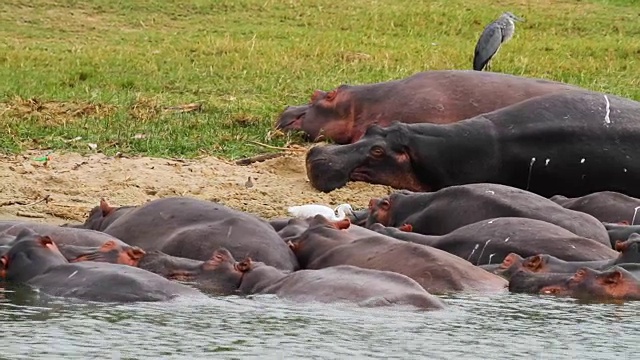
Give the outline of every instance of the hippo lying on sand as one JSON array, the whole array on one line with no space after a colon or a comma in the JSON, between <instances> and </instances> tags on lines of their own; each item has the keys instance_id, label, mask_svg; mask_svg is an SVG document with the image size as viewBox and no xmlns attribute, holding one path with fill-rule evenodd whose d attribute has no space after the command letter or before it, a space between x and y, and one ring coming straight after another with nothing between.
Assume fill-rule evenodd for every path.
<instances>
[{"instance_id":1,"label":"hippo lying on sand","mask_svg":"<svg viewBox=\"0 0 640 360\"><path fill-rule=\"evenodd\" d=\"M636 181L640 176L640 103L629 99L587 91L564 91L530 99L496 111L448 125L395 123L385 128L373 124L359 141L348 145L315 146L306 155L307 174L311 183L316 189L327 192L343 186L349 181L361 181L415 191L434 191L451 186L478 182L503 184L527 190L546 197L557 195L576 197L600 191L615 191L631 196L640 196L640 187Z\"/></svg>"},{"instance_id":2,"label":"hippo lying on sand","mask_svg":"<svg viewBox=\"0 0 640 360\"><path fill-rule=\"evenodd\" d=\"M566 84L545 80L515 76L506 74L478 72L463 70L438 70L418 73L405 79L378 83L352 86L343 85L329 92L315 90L308 105L287 107L279 117L275 128L286 130L301 130L312 140L328 139L338 144L346 144L358 141L370 124L377 124L385 128L395 119L406 123L426 123L443 124L455 122L508 106L536 96L572 89L577 90L581 88Z\"/></svg>"}]
</instances>

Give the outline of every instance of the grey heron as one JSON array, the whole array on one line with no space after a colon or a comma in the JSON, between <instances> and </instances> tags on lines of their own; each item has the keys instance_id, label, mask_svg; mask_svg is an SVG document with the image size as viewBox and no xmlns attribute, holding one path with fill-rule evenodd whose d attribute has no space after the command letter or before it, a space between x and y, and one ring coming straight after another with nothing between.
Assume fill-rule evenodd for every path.
<instances>
[{"instance_id":1,"label":"grey heron","mask_svg":"<svg viewBox=\"0 0 640 360\"><path fill-rule=\"evenodd\" d=\"M473 70L481 71L485 69L489 69L491 60L497 53L502 45L511 39L515 31L515 21L524 21L524 19L517 16L510 12L504 12L497 20L486 26L476 45L474 56L473 65Z\"/></svg>"}]
</instances>

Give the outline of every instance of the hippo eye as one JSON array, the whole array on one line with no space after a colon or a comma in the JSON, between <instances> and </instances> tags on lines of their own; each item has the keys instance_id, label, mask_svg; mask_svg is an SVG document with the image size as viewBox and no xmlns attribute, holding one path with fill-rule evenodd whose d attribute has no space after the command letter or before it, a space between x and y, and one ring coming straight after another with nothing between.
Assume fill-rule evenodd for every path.
<instances>
[{"instance_id":1,"label":"hippo eye","mask_svg":"<svg viewBox=\"0 0 640 360\"><path fill-rule=\"evenodd\" d=\"M378 146L375 146L371 148L370 153L373 157L379 157L377 158L384 156L385 152L385 151L382 147Z\"/></svg>"}]
</instances>

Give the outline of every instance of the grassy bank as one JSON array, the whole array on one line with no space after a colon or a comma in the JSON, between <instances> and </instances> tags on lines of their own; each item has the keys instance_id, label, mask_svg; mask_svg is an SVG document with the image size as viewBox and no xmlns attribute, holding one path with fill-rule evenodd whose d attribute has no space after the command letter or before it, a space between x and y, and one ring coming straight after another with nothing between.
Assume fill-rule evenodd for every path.
<instances>
[{"instance_id":1,"label":"grassy bank","mask_svg":"<svg viewBox=\"0 0 640 360\"><path fill-rule=\"evenodd\" d=\"M331 89L342 83L360 84L400 78L428 69L470 69L475 43L484 26L506 9L526 18L518 27L514 39L502 49L493 64L493 70L512 74L553 79L640 100L640 4L634 0L569 1L533 0L506 1L477 0L472 3L461 0L418 1L414 0L351 0L347 2L247 0L224 1L196 0L192 1L108 0L78 1L6 0L0 4L0 151L15 152L35 147L87 151L91 142L104 152L142 153L155 156L191 156L203 153L235 158L266 151L248 142L252 140L279 146L296 139L270 132L274 120L286 104L306 103L313 89ZM197 102L204 104L201 111L181 113L164 108Z\"/></svg>"}]
</instances>

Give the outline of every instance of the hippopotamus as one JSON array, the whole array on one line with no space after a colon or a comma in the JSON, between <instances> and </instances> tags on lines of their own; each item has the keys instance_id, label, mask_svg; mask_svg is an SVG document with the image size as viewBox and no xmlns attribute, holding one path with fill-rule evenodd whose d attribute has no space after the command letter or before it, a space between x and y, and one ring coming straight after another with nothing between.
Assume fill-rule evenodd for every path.
<instances>
[{"instance_id":1,"label":"hippopotamus","mask_svg":"<svg viewBox=\"0 0 640 360\"><path fill-rule=\"evenodd\" d=\"M289 221L292 218L276 218L278 219L273 219L269 221L270 225L273 227L276 232L278 232L282 229L287 226Z\"/></svg>"},{"instance_id":2,"label":"hippopotamus","mask_svg":"<svg viewBox=\"0 0 640 360\"><path fill-rule=\"evenodd\" d=\"M251 256L256 260L287 271L295 271L298 267L295 256L268 222L254 215L242 212L217 203L188 197L170 197L150 201L142 205L121 210L114 209L105 211L105 205L100 205L86 221L85 226L98 230L122 240L132 246L137 246L148 252L158 250L169 255L197 260L206 261L217 248L224 247L236 257L241 258ZM108 218L116 213L118 218L112 222Z\"/></svg>"},{"instance_id":3,"label":"hippopotamus","mask_svg":"<svg viewBox=\"0 0 640 360\"><path fill-rule=\"evenodd\" d=\"M624 242L620 241L616 243L616 250L620 253L616 256L608 259L589 261L567 261L548 254L538 254L527 257L521 265L530 272L543 273L574 273L579 269L585 267L600 270L606 269L613 266L621 264L640 263L640 235L637 235Z\"/></svg>"},{"instance_id":4,"label":"hippopotamus","mask_svg":"<svg viewBox=\"0 0 640 360\"><path fill-rule=\"evenodd\" d=\"M415 280L427 291L435 294L459 291L503 291L506 284L502 278L473 265L461 258L441 250L426 246L402 241L362 228L356 233L345 231L350 225L348 218L334 223L320 215L308 219L309 228L297 238L290 238L289 245L297 256L301 269L320 269L340 265L351 265L369 269L391 271L405 275Z\"/></svg>"},{"instance_id":5,"label":"hippopotamus","mask_svg":"<svg viewBox=\"0 0 640 360\"><path fill-rule=\"evenodd\" d=\"M361 85L342 85L329 92L318 90L313 92L310 103L304 105L287 107L280 115L276 123L276 129L303 131L307 139L314 141L326 139L338 144L348 144L358 140L370 124L386 126L396 119L406 123L424 123L443 124L455 122L508 106L536 96L579 88L575 86L546 80L496 73L481 73L463 70L436 70L418 73L404 79Z\"/></svg>"},{"instance_id":6,"label":"hippopotamus","mask_svg":"<svg viewBox=\"0 0 640 360\"><path fill-rule=\"evenodd\" d=\"M296 301L312 302L343 302L354 303L363 306L408 305L423 309L433 310L445 308L444 304L439 298L430 294L413 279L395 272L368 269L347 265L341 265L315 270L301 270L291 273L287 273L273 267L246 259L240 268L246 269L238 292L246 295L273 294L280 298Z\"/></svg>"},{"instance_id":7,"label":"hippopotamus","mask_svg":"<svg viewBox=\"0 0 640 360\"><path fill-rule=\"evenodd\" d=\"M426 235L444 235L464 226L485 220L501 217L519 217L539 220L554 224L571 232L576 235L594 240L610 247L609 236L603 224L591 215L567 209L543 197L527 191L503 185L486 183L477 183L450 187L434 192L418 193L420 192L398 191L380 199L372 199L369 204L370 214L367 222L367 226L377 222L387 226L397 227L406 224L412 225L412 231ZM565 232L549 228L548 231L554 231L557 236L570 236ZM514 229L497 230L509 236ZM487 229L492 232L495 227Z\"/></svg>"},{"instance_id":8,"label":"hippopotamus","mask_svg":"<svg viewBox=\"0 0 640 360\"><path fill-rule=\"evenodd\" d=\"M550 284L541 288L538 293L559 296L568 296L579 299L594 300L640 300L640 280L629 271L620 266L615 266L603 271L600 271L588 268L581 268L567 280L563 281L559 281L554 284Z\"/></svg>"},{"instance_id":9,"label":"hippopotamus","mask_svg":"<svg viewBox=\"0 0 640 360\"><path fill-rule=\"evenodd\" d=\"M604 225L607 230L609 237L612 248L616 246L614 245L619 241L625 241L634 235L640 234L640 225L628 225L624 224L604 223Z\"/></svg>"},{"instance_id":10,"label":"hippopotamus","mask_svg":"<svg viewBox=\"0 0 640 360\"><path fill-rule=\"evenodd\" d=\"M510 278L508 287L510 292L515 293L519 293L538 294L544 287L567 281L574 274L570 273L533 273L528 271L520 270L512 274Z\"/></svg>"},{"instance_id":11,"label":"hippopotamus","mask_svg":"<svg viewBox=\"0 0 640 360\"><path fill-rule=\"evenodd\" d=\"M26 229L30 230L44 236L49 236L58 245L64 244L66 245L89 246L100 246L109 241L111 241L121 246L128 245L117 238L99 231L92 230L63 227L55 225L24 221L0 220L0 236L4 236L8 240L17 235L22 231Z\"/></svg>"},{"instance_id":12,"label":"hippopotamus","mask_svg":"<svg viewBox=\"0 0 640 360\"><path fill-rule=\"evenodd\" d=\"M123 206L117 207L111 206L107 200L103 198L101 198L98 206L92 208L89 212L87 220L81 224L63 224L62 227L81 228L87 229L102 230L106 228L121 216L136 208L136 206Z\"/></svg>"},{"instance_id":13,"label":"hippopotamus","mask_svg":"<svg viewBox=\"0 0 640 360\"><path fill-rule=\"evenodd\" d=\"M172 256L156 250L148 252L136 247L118 247L108 243L100 247L94 247L60 246L61 253L71 262L90 261L103 262L133 266L162 276L168 279L192 283L194 287L204 292L217 295L230 295L236 293L244 273L237 268L237 263L228 250L224 248L216 249L208 261L202 261Z\"/></svg>"},{"instance_id":14,"label":"hippopotamus","mask_svg":"<svg viewBox=\"0 0 640 360\"><path fill-rule=\"evenodd\" d=\"M25 284L37 289L42 293L52 296L67 297L91 301L114 302L161 301L171 300L179 296L203 296L200 292L190 287L166 279L160 276L144 270L125 265L93 262L69 263L59 251L56 245L50 237L30 232L26 232L18 236L8 252L0 258L2 268L0 275L11 284Z\"/></svg>"},{"instance_id":15,"label":"hippopotamus","mask_svg":"<svg viewBox=\"0 0 640 360\"><path fill-rule=\"evenodd\" d=\"M568 209L584 212L593 216L604 223L624 223L633 225L638 211L640 210L640 199L628 196L624 194L612 191L602 191L575 198L570 198L560 195L555 195L549 199Z\"/></svg>"},{"instance_id":16,"label":"hippopotamus","mask_svg":"<svg viewBox=\"0 0 640 360\"><path fill-rule=\"evenodd\" d=\"M402 230L398 228L371 225L370 229L383 234L399 239L433 247L450 253L465 259L476 265L488 265L502 262L508 254L513 253L525 257L543 253L549 254L565 260L573 261L600 260L610 259L618 254L610 247L594 240L578 236L565 229L545 221L526 218L504 217L484 220L462 227L442 236L425 235L409 232L411 225L405 225Z\"/></svg>"},{"instance_id":17,"label":"hippopotamus","mask_svg":"<svg viewBox=\"0 0 640 360\"><path fill-rule=\"evenodd\" d=\"M17 235L4 234L0 234L0 246L5 246L9 244L15 240L16 236Z\"/></svg>"},{"instance_id":18,"label":"hippopotamus","mask_svg":"<svg viewBox=\"0 0 640 360\"><path fill-rule=\"evenodd\" d=\"M600 191L615 191L640 198L640 188L635 181L640 175L640 149L637 145L640 134L640 102L615 96L588 91L569 90L540 96L488 113L448 125L393 123L385 128L375 125L368 127L364 136L354 144L315 146L308 151L306 157L307 174L312 186L325 193L343 186L349 181L360 181L414 191L435 191L450 186L474 183L497 183L524 189L548 198L555 195L577 197Z\"/></svg>"}]
</instances>

